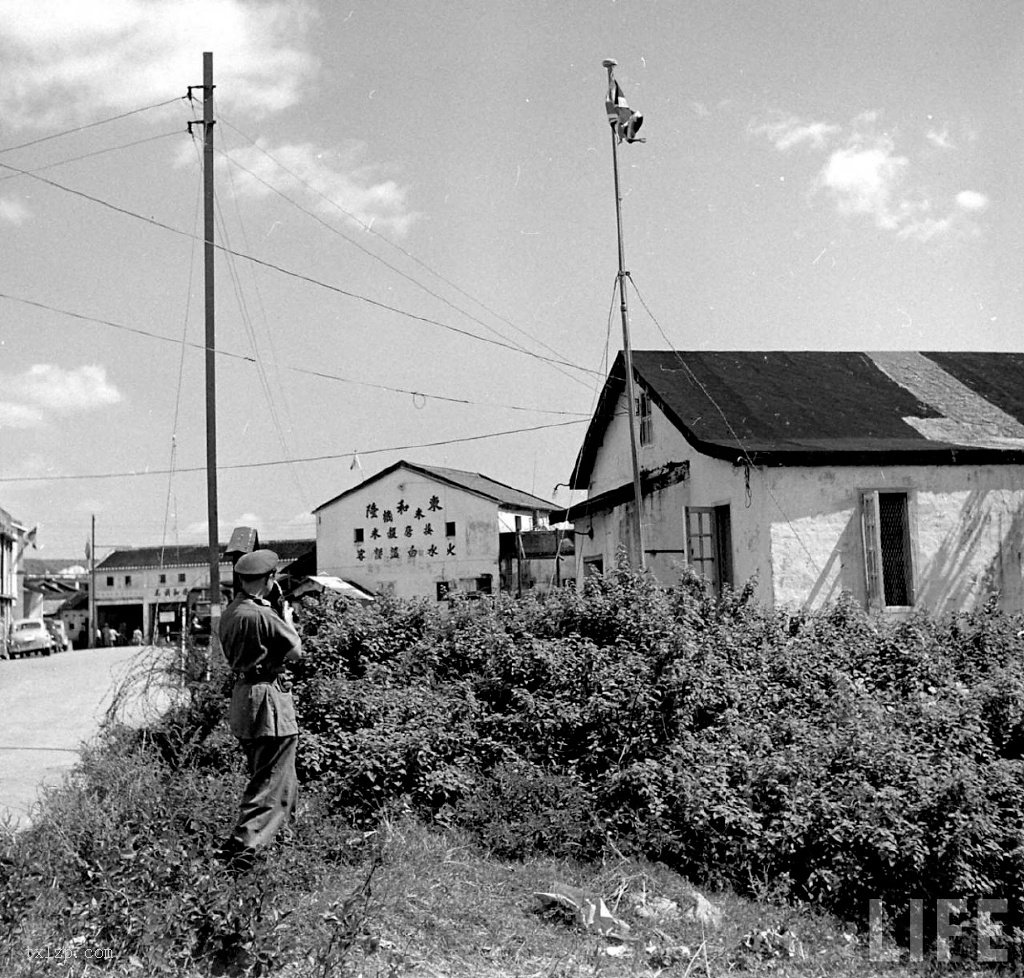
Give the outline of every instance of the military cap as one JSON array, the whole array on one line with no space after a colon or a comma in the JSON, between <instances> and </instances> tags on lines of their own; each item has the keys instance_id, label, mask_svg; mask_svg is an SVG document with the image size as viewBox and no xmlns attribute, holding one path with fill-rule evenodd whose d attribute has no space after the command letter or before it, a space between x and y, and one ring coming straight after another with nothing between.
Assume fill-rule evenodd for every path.
<instances>
[{"instance_id":1,"label":"military cap","mask_svg":"<svg viewBox=\"0 0 1024 978\"><path fill-rule=\"evenodd\" d=\"M278 554L268 549L260 549L246 554L239 558L235 565L235 572L242 577L259 577L269 574L276 569L278 561Z\"/></svg>"}]
</instances>

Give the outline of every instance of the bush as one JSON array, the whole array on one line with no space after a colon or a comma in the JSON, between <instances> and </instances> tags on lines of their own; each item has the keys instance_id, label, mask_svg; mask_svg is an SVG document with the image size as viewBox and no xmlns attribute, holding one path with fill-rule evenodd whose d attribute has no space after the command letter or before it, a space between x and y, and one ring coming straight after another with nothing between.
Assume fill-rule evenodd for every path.
<instances>
[{"instance_id":1,"label":"bush","mask_svg":"<svg viewBox=\"0 0 1024 978\"><path fill-rule=\"evenodd\" d=\"M621 567L574 590L526 599L463 603L444 616L424 603L389 602L363 612L341 604L319 609L312 653L298 691L308 772L361 817L398 800L424 817L458 822L505 856L541 849L559 856L590 857L612 850L659 858L694 877L743 889L764 880L851 918L864 917L869 898L904 905L910 895L927 899L1013 892L1024 859L1024 673L1018 653L1020 622L990 607L941 619L920 616L887 628L844 598L825 612L792 617L759 609L752 602L753 586L716 600L702 583L686 576L669 589Z\"/></svg>"}]
</instances>

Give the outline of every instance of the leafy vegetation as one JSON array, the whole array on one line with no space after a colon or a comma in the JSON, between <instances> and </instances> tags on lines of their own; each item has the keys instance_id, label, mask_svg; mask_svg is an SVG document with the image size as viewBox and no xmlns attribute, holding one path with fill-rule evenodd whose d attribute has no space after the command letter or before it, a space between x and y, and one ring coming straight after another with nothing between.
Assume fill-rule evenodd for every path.
<instances>
[{"instance_id":1,"label":"leafy vegetation","mask_svg":"<svg viewBox=\"0 0 1024 978\"><path fill-rule=\"evenodd\" d=\"M252 876L231 879L212 858L241 791L240 757L222 723L224 675L190 682L190 698L143 732L113 726L85 756L72 784L49 796L34 827L5 841L0 893L0 973L73 974L29 954L34 947L117 947L117 963L92 960L88 967L143 974L272 974L292 961L293 974L413 974L429 947L451 974L640 973L657 966L689 974L768 966L739 934L800 930L804 955L768 963L810 974L866 974L869 900L887 941L911 948L909 900L923 900L926 947L943 950L932 908L958 898L962 936L947 946L967 959L982 928L1013 962L1019 946L1019 884L1024 875L1024 682L1019 620L994 608L935 620L921 615L883 626L844 600L823 613L794 616L757 609L750 588L716 599L694 578L667 589L622 568L542 599L465 602L443 612L430 604L384 601L365 609L327 602L304 608L307 657L295 670L306 806L293 831ZM620 968L578 942L557 971L558 953L535 943L552 925L524 911L531 893L556 875L637 908L652 893L674 894L690 879L719 891L731 923L715 938L684 922L670 935L664 925ZM533 956L515 966L470 949L513 937ZM446 905L426 885L455 889L451 866L424 866L427 854L451 863L458 849L463 875ZM986 896L1010 901L998 927L976 905ZM508 921L490 920L499 893Z\"/></svg>"}]
</instances>

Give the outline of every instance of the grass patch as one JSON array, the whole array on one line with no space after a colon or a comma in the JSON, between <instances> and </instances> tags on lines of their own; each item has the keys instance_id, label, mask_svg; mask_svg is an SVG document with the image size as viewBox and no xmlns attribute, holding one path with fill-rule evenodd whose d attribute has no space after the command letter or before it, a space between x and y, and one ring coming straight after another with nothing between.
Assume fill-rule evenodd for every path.
<instances>
[{"instance_id":1,"label":"grass patch","mask_svg":"<svg viewBox=\"0 0 1024 978\"><path fill-rule=\"evenodd\" d=\"M776 901L767 890L756 900L725 892L705 894L722 912L721 927L708 927L682 913L693 903L691 883L661 864L622 857L591 865L546 857L497 859L464 830L424 823L395 809L369 828L353 828L325 796L308 791L293 827L252 873L232 877L214 860L214 851L233 818L243 775L204 763L172 766L149 735L114 727L90 750L64 786L46 794L36 824L20 834L7 833L0 847L0 974L14 978L109 974L150 976L275 975L285 978L448 976L452 978L758 974L836 976L907 973L870 963L863 937L852 938L843 924L807 906ZM534 895L558 882L604 899L611 912L631 926L628 941L588 933L566 914L546 911ZM218 732L202 757L217 756Z\"/></svg>"}]
</instances>

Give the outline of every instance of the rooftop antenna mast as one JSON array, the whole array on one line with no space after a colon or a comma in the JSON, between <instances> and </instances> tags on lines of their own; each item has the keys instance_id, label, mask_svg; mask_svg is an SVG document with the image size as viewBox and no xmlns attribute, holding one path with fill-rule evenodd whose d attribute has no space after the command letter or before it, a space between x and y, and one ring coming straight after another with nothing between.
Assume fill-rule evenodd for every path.
<instances>
[{"instance_id":1,"label":"rooftop antenna mast","mask_svg":"<svg viewBox=\"0 0 1024 978\"><path fill-rule=\"evenodd\" d=\"M643 572L646 568L646 562L642 515L642 493L637 445L635 396L627 298L625 280L630 276L625 267L618 158L618 146L624 138L627 142L643 142L634 135L640 127L643 117L630 109L614 77L614 68L618 63L613 59L605 59L602 63L608 74L608 92L606 105L611 132L618 248L618 274L617 278L622 325L625 378L625 393L630 441L634 492L634 552L631 556L631 566Z\"/></svg>"}]
</instances>

